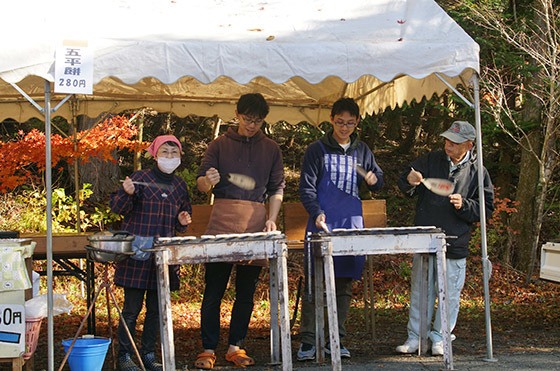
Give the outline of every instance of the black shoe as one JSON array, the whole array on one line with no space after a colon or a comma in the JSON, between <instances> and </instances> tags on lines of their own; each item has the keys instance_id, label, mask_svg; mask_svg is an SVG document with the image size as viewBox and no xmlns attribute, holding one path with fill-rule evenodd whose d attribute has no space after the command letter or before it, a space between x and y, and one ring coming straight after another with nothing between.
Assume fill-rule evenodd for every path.
<instances>
[{"instance_id":1,"label":"black shoe","mask_svg":"<svg viewBox=\"0 0 560 371\"><path fill-rule=\"evenodd\" d=\"M123 371L140 371L140 369L133 361L128 353L126 353L118 357L118 365L120 370Z\"/></svg>"},{"instance_id":2,"label":"black shoe","mask_svg":"<svg viewBox=\"0 0 560 371\"><path fill-rule=\"evenodd\" d=\"M340 344L340 354L341 358L351 358L351 355L348 349L345 348L341 342ZM328 356L329 355L331 354L330 347L330 342L325 345L325 352Z\"/></svg>"},{"instance_id":3,"label":"black shoe","mask_svg":"<svg viewBox=\"0 0 560 371\"><path fill-rule=\"evenodd\" d=\"M146 370L149 371L163 371L163 365L160 363L156 361L155 354L154 352L149 352L151 353L142 354L141 357L143 363Z\"/></svg>"}]
</instances>

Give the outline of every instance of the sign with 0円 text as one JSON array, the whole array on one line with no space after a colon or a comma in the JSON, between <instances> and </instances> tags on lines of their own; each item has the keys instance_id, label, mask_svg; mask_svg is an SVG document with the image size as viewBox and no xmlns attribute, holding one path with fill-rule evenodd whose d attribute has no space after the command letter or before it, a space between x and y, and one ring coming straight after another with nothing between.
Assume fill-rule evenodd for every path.
<instances>
[{"instance_id":1,"label":"sign with 0\u5186 text","mask_svg":"<svg viewBox=\"0 0 560 371\"><path fill-rule=\"evenodd\" d=\"M25 349L25 312L24 305L10 304L0 304L0 357L18 357Z\"/></svg>"},{"instance_id":2,"label":"sign with 0\u5186 text","mask_svg":"<svg viewBox=\"0 0 560 371\"><path fill-rule=\"evenodd\" d=\"M93 94L93 51L88 46L88 41L64 40L61 46L57 47L55 63L55 80L54 89L55 93L78 94Z\"/></svg>"}]
</instances>

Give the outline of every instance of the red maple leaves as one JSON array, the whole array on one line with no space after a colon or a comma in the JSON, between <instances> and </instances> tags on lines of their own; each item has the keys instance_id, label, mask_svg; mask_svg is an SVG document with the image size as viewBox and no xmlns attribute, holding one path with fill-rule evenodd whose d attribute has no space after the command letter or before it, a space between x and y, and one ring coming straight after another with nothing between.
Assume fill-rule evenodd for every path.
<instances>
[{"instance_id":1,"label":"red maple leaves","mask_svg":"<svg viewBox=\"0 0 560 371\"><path fill-rule=\"evenodd\" d=\"M147 143L140 143L133 139L137 133L137 127L124 116L116 116L108 119L89 130L78 132L75 138L66 138L56 134L51 136L51 162L54 166L62 161L69 163L78 160L83 163L92 158L100 158L106 161L116 162L112 155L112 151L124 149L135 151L147 148ZM5 192L27 182L35 180L43 173L46 167L45 149L46 145L45 133L33 128L27 135L20 131L18 140L13 142L0 143L0 192ZM75 140L77 145L75 150Z\"/></svg>"}]
</instances>

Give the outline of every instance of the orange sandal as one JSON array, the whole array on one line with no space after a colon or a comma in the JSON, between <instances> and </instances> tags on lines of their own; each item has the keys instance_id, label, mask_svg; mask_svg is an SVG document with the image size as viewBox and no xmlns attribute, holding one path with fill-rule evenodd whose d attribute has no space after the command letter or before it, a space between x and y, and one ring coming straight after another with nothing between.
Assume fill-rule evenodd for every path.
<instances>
[{"instance_id":1,"label":"orange sandal","mask_svg":"<svg viewBox=\"0 0 560 371\"><path fill-rule=\"evenodd\" d=\"M210 353L205 352L198 354L197 359L194 364L196 368L205 369L212 369L214 366L216 359L216 357L214 353Z\"/></svg>"},{"instance_id":2,"label":"orange sandal","mask_svg":"<svg viewBox=\"0 0 560 371\"><path fill-rule=\"evenodd\" d=\"M254 365L255 363L254 359L253 359L247 355L245 350L241 349L236 351L229 353L225 356L226 360L231 362L233 363L238 367L245 368L245 367Z\"/></svg>"}]
</instances>

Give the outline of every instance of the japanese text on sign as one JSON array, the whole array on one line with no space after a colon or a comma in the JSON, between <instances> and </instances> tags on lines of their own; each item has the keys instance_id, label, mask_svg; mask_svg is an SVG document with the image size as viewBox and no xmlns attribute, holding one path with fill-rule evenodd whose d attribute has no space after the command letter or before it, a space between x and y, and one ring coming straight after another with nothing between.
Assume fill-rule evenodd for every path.
<instances>
[{"instance_id":1,"label":"japanese text on sign","mask_svg":"<svg viewBox=\"0 0 560 371\"><path fill-rule=\"evenodd\" d=\"M17 356L24 350L25 342L25 310L23 305L15 304L0 304L0 358L5 357Z\"/></svg>"},{"instance_id":2,"label":"japanese text on sign","mask_svg":"<svg viewBox=\"0 0 560 371\"><path fill-rule=\"evenodd\" d=\"M55 82L54 89L56 93L79 94L93 94L93 54L91 50L84 41L65 41L61 47L57 47L55 69Z\"/></svg>"},{"instance_id":3,"label":"japanese text on sign","mask_svg":"<svg viewBox=\"0 0 560 371\"><path fill-rule=\"evenodd\" d=\"M0 315L0 324L3 324L8 326L14 324L20 324L24 322L24 320L22 317L22 312L20 311L14 311L12 308L6 307Z\"/></svg>"}]
</instances>

